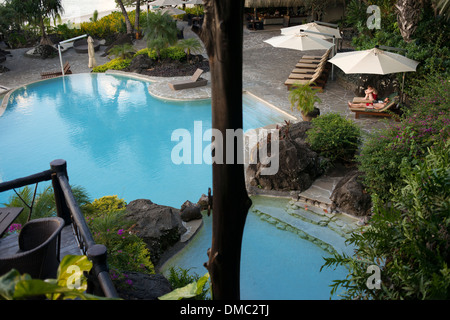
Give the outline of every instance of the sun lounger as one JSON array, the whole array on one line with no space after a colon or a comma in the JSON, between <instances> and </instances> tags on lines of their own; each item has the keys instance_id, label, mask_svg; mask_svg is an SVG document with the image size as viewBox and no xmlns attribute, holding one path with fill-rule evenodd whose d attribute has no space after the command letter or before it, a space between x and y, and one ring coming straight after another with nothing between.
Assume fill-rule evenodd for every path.
<instances>
[{"instance_id":1,"label":"sun lounger","mask_svg":"<svg viewBox=\"0 0 450 320\"><path fill-rule=\"evenodd\" d=\"M298 63L309 64L318 64L324 61L327 61L329 56L331 52L331 49L328 49L323 56L303 56L298 62Z\"/></svg>"},{"instance_id":2,"label":"sun lounger","mask_svg":"<svg viewBox=\"0 0 450 320\"><path fill-rule=\"evenodd\" d=\"M359 119L359 116L362 115L383 116L381 117L392 117L392 114L387 112L391 107L397 104L398 97L397 93L393 93L388 97L389 101L383 108L377 109L365 107L349 107L350 110L355 113L355 119Z\"/></svg>"},{"instance_id":3,"label":"sun lounger","mask_svg":"<svg viewBox=\"0 0 450 320\"><path fill-rule=\"evenodd\" d=\"M171 89L174 90L180 90L189 88L193 88L197 87L204 86L207 84L207 80L202 78L200 78L200 76L203 72L203 70L201 69L197 69L196 71L190 79L184 80L174 81L168 84Z\"/></svg>"},{"instance_id":4,"label":"sun lounger","mask_svg":"<svg viewBox=\"0 0 450 320\"><path fill-rule=\"evenodd\" d=\"M326 79L321 72L317 72L309 79L303 79L289 78L285 81L285 85L286 85L288 90L295 87L298 85L308 84L313 88L320 90L320 92L323 92L324 86L325 88Z\"/></svg>"},{"instance_id":5,"label":"sun lounger","mask_svg":"<svg viewBox=\"0 0 450 320\"><path fill-rule=\"evenodd\" d=\"M51 71L49 72L45 72L41 73L41 79L46 79L62 76L62 71ZM72 74L72 71L70 70L70 66L69 62L66 62L63 68L64 70L64 74Z\"/></svg>"}]
</instances>

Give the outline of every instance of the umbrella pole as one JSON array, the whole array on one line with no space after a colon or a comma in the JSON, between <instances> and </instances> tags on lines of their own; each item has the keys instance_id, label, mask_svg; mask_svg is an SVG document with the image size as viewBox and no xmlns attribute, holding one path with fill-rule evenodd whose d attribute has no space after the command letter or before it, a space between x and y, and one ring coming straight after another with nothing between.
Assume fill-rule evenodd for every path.
<instances>
[{"instance_id":1,"label":"umbrella pole","mask_svg":"<svg viewBox=\"0 0 450 320\"><path fill-rule=\"evenodd\" d=\"M333 34L333 48L332 53L333 57L334 57L336 53L335 50L335 37ZM334 81L334 64L332 64L332 71L331 80Z\"/></svg>"},{"instance_id":2,"label":"umbrella pole","mask_svg":"<svg viewBox=\"0 0 450 320\"><path fill-rule=\"evenodd\" d=\"M403 102L404 96L404 90L405 76L405 72L403 72L401 93L400 98L400 102L403 103L404 101Z\"/></svg>"}]
</instances>

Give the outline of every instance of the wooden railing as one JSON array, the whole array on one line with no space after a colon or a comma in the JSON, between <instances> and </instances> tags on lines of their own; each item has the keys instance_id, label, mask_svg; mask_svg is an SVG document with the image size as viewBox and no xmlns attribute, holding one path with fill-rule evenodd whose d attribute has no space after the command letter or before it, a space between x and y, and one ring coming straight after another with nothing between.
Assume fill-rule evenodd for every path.
<instances>
[{"instance_id":1,"label":"wooden railing","mask_svg":"<svg viewBox=\"0 0 450 320\"><path fill-rule=\"evenodd\" d=\"M108 273L107 259L107 249L104 245L96 244L82 213L75 199L69 183L67 172L67 165L65 160L59 159L51 162L50 169L36 174L10 181L0 183L0 192L6 191L45 181L51 180L54 192L57 214L60 217L65 220L65 225L72 225L73 231L81 250L93 264L88 280L88 284L87 293L114 298L119 297Z\"/></svg>"}]
</instances>

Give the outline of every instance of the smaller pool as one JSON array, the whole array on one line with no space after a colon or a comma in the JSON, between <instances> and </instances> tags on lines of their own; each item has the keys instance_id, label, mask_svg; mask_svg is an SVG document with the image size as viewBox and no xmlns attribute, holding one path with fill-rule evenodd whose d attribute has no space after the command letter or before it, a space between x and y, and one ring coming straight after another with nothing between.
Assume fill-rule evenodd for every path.
<instances>
[{"instance_id":1,"label":"smaller pool","mask_svg":"<svg viewBox=\"0 0 450 320\"><path fill-rule=\"evenodd\" d=\"M341 267L336 269L324 268L320 273L320 268L325 262L323 257L330 257L330 254L311 242L303 239L294 233L276 228L271 224L260 219L255 213L250 210L246 222L243 239L241 259L241 299L248 300L321 300L336 299L338 295L330 296L331 286L333 280L346 278L347 270ZM190 269L191 274L196 273L201 276L208 271L203 265L208 259L206 252L211 247L212 231L212 218L205 215L203 219L204 225L185 248L165 263L161 268L163 273L167 273L170 267L180 267L184 269ZM284 207L289 200L283 199L276 199L277 205Z\"/></svg>"}]
</instances>

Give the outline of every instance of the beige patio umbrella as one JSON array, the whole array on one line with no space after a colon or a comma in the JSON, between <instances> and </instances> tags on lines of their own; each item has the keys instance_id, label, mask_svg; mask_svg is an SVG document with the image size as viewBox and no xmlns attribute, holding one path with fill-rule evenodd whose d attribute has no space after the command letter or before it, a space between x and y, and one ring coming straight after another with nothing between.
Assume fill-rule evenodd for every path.
<instances>
[{"instance_id":1,"label":"beige patio umbrella","mask_svg":"<svg viewBox=\"0 0 450 320\"><path fill-rule=\"evenodd\" d=\"M311 31L319 33L328 34L326 35L318 35L316 36L324 39L326 39L333 38L327 35L333 35L338 39L342 38L341 37L340 32L338 28L334 28L322 25L319 24L315 22L305 24L291 27L281 28L281 34L286 35L299 33L301 29L302 30Z\"/></svg>"},{"instance_id":2,"label":"beige patio umbrella","mask_svg":"<svg viewBox=\"0 0 450 320\"><path fill-rule=\"evenodd\" d=\"M89 60L88 67L91 68L96 67L97 65L95 57L94 41L92 37L90 35L87 40L88 46L88 52Z\"/></svg>"},{"instance_id":3,"label":"beige patio umbrella","mask_svg":"<svg viewBox=\"0 0 450 320\"><path fill-rule=\"evenodd\" d=\"M180 9L172 7L166 7L168 8L163 8L159 10L162 14L166 13L172 16L177 15L183 14L186 13L186 12Z\"/></svg>"},{"instance_id":4,"label":"beige patio umbrella","mask_svg":"<svg viewBox=\"0 0 450 320\"><path fill-rule=\"evenodd\" d=\"M332 47L333 43L305 33L295 33L297 34L282 35L273 37L263 41L275 47L291 49L304 51L309 50L320 50L324 49L326 50Z\"/></svg>"},{"instance_id":5,"label":"beige patio umbrella","mask_svg":"<svg viewBox=\"0 0 450 320\"><path fill-rule=\"evenodd\" d=\"M335 65L348 74L377 74L384 75L393 73L408 72L415 72L418 62L405 57L399 54L381 50L377 47L368 50L337 53L329 62Z\"/></svg>"},{"instance_id":6,"label":"beige patio umbrella","mask_svg":"<svg viewBox=\"0 0 450 320\"><path fill-rule=\"evenodd\" d=\"M176 5L180 5L184 3L182 0L158 0L148 3L153 6L167 6Z\"/></svg>"},{"instance_id":7,"label":"beige patio umbrella","mask_svg":"<svg viewBox=\"0 0 450 320\"><path fill-rule=\"evenodd\" d=\"M367 50L341 53L336 54L329 62L338 67L347 74L376 74L383 75L395 73L403 73L402 92L404 87L405 73L408 72L415 72L419 62L413 60L399 54L381 50L376 46L375 48Z\"/></svg>"}]
</instances>

